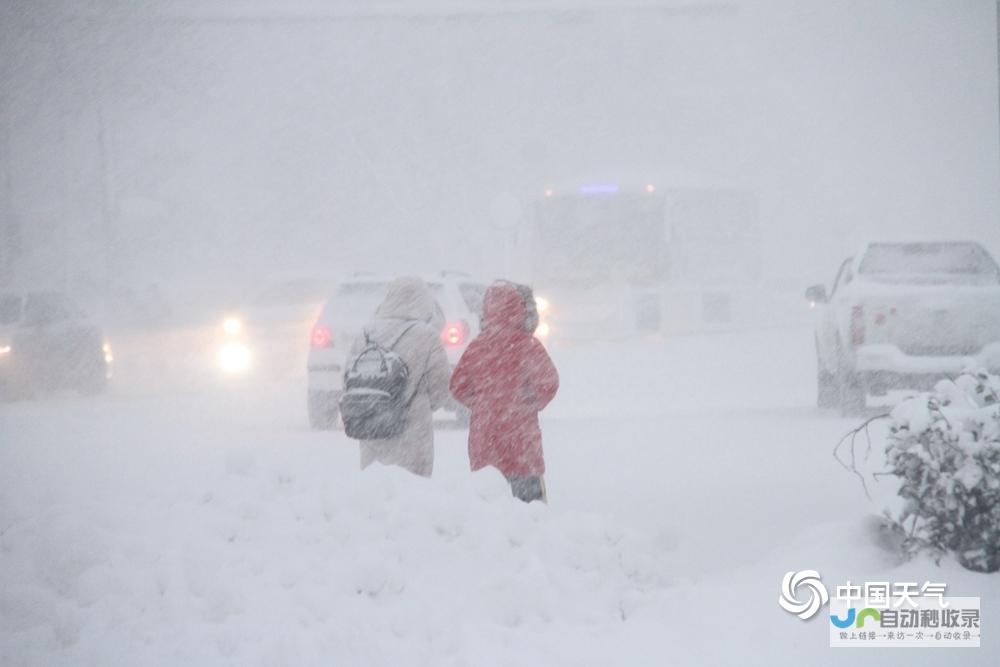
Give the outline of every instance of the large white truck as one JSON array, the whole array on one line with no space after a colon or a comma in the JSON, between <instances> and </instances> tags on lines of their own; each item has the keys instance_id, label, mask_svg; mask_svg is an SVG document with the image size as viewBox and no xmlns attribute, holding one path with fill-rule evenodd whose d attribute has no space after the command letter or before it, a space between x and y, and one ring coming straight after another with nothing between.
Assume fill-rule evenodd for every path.
<instances>
[{"instance_id":1,"label":"large white truck","mask_svg":"<svg viewBox=\"0 0 1000 667\"><path fill-rule=\"evenodd\" d=\"M818 399L819 407L838 407L850 414L865 409L868 395L883 395L892 389L927 389L940 380L960 373L967 365L1000 372L1000 269L985 248L974 242L915 242L911 243L870 243L842 263L828 292L824 285L810 286L805 295L815 309Z\"/></svg>"},{"instance_id":2,"label":"large white truck","mask_svg":"<svg viewBox=\"0 0 1000 667\"><path fill-rule=\"evenodd\" d=\"M632 184L588 184L548 189L527 207L514 254L523 260L519 276L532 285L548 306L543 314L550 341L615 339L646 334L664 334L732 327L756 309L750 297L760 282L762 266L760 232L753 193L733 188L669 188L643 182Z\"/></svg>"}]
</instances>

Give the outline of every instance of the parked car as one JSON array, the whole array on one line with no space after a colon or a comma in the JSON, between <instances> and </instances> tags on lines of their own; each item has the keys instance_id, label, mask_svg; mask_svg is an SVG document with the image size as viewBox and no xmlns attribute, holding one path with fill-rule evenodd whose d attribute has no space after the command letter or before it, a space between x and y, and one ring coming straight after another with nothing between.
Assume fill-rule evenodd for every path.
<instances>
[{"instance_id":1,"label":"parked car","mask_svg":"<svg viewBox=\"0 0 1000 667\"><path fill-rule=\"evenodd\" d=\"M315 321L324 302L336 289L338 274L326 271L313 271L275 274L268 277L236 308L227 313L220 324L217 354L217 363L224 374L237 376L255 372L274 377L300 373L305 359L301 343Z\"/></svg>"},{"instance_id":2,"label":"parked car","mask_svg":"<svg viewBox=\"0 0 1000 667\"><path fill-rule=\"evenodd\" d=\"M842 262L828 294L824 285L811 286L805 294L816 310L815 336L817 357L818 406L839 407L847 412L858 412L866 406L868 394L883 395L893 388L928 388L940 379L960 373L967 364L996 371L1000 368L1000 267L981 245L971 242L936 242L928 243L869 243L858 254Z\"/></svg>"},{"instance_id":3,"label":"parked car","mask_svg":"<svg viewBox=\"0 0 1000 667\"><path fill-rule=\"evenodd\" d=\"M392 278L370 274L356 274L342 280L324 307L309 336L307 409L311 426L316 429L333 429L339 421L339 402L343 389L343 371L352 343L362 332L365 325L372 320ZM469 343L479 332L485 286L466 274L457 272L444 272L424 278L441 311L438 324L450 365L453 369ZM456 414L460 422L468 419L464 410Z\"/></svg>"},{"instance_id":4,"label":"parked car","mask_svg":"<svg viewBox=\"0 0 1000 667\"><path fill-rule=\"evenodd\" d=\"M104 339L101 331L68 295L53 291L1 291L0 296L0 389L7 398L29 397L39 393L64 388L74 389L84 394L95 394L104 390L110 375L111 349Z\"/></svg>"}]
</instances>

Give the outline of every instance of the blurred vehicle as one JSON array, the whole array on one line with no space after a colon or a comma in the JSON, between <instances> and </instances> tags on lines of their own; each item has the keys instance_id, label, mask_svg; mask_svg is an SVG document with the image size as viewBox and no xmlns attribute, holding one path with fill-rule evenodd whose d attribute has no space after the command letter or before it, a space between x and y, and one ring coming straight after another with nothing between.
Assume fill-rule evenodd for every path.
<instances>
[{"instance_id":1,"label":"blurred vehicle","mask_svg":"<svg viewBox=\"0 0 1000 667\"><path fill-rule=\"evenodd\" d=\"M5 396L12 398L28 397L41 392L65 388L73 389L85 394L97 394L104 390L109 378L112 359L111 348L104 339L101 331L67 295L52 291L0 291L0 388Z\"/></svg>"},{"instance_id":2,"label":"blurred vehicle","mask_svg":"<svg viewBox=\"0 0 1000 667\"><path fill-rule=\"evenodd\" d=\"M805 295L816 311L815 335L817 358L818 406L839 407L850 413L865 409L868 394L883 395L893 388L927 388L943 377L957 375L968 364L996 371L1000 368L1000 268L984 248L973 242L937 242L929 243L872 243L840 266L829 295L823 285L810 286Z\"/></svg>"},{"instance_id":3,"label":"blurred vehicle","mask_svg":"<svg viewBox=\"0 0 1000 667\"><path fill-rule=\"evenodd\" d=\"M229 313L220 324L220 341L217 351L217 364L226 375L244 375L252 371L278 377L301 371L305 361L301 341L309 332L324 302L336 289L338 274L330 272L299 272L272 275L238 308Z\"/></svg>"},{"instance_id":4,"label":"blurred vehicle","mask_svg":"<svg viewBox=\"0 0 1000 667\"><path fill-rule=\"evenodd\" d=\"M745 293L759 282L762 264L761 237L756 212L756 199L751 192L731 187L667 186L681 181L677 177L656 181L601 182L548 187L529 201L518 225L515 275L524 278L542 296L540 306L551 300L551 311L540 310L545 322L537 334L550 342L604 340L731 327L746 317Z\"/></svg>"},{"instance_id":5,"label":"blurred vehicle","mask_svg":"<svg viewBox=\"0 0 1000 667\"><path fill-rule=\"evenodd\" d=\"M318 429L335 428L339 418L338 404L343 391L343 374L347 356L354 341L363 331L364 326L372 320L392 278L367 274L357 274L341 281L322 311L309 335L307 408L311 427ZM441 329L441 337L450 365L453 369L470 342L479 332L485 286L468 275L460 272L442 272L424 278L440 309L439 321L435 323ZM468 415L462 410L456 414L459 421L465 421Z\"/></svg>"}]
</instances>

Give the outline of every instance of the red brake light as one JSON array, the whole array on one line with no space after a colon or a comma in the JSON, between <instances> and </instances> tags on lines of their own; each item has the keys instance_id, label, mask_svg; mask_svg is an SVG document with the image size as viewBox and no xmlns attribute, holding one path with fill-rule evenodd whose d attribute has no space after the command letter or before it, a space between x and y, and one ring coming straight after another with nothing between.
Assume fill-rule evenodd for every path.
<instances>
[{"instance_id":1,"label":"red brake light","mask_svg":"<svg viewBox=\"0 0 1000 667\"><path fill-rule=\"evenodd\" d=\"M865 333L864 311L862 306L853 306L851 313L851 321L850 326L851 338L853 345L859 345L864 344L865 338Z\"/></svg>"},{"instance_id":2,"label":"red brake light","mask_svg":"<svg viewBox=\"0 0 1000 667\"><path fill-rule=\"evenodd\" d=\"M316 348L322 348L329 347L333 341L329 327L319 324L315 324L311 332L310 337L311 345Z\"/></svg>"},{"instance_id":3,"label":"red brake light","mask_svg":"<svg viewBox=\"0 0 1000 667\"><path fill-rule=\"evenodd\" d=\"M441 334L442 339L445 345L454 347L462 344L466 338L467 332L467 327L463 322L456 324L450 324L446 325Z\"/></svg>"}]
</instances>

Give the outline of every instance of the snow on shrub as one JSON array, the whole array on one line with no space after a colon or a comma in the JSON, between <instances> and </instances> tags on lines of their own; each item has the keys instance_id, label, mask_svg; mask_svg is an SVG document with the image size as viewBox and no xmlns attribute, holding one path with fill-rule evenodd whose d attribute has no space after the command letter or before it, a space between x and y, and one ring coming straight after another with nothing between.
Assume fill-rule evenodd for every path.
<instances>
[{"instance_id":1,"label":"snow on shrub","mask_svg":"<svg viewBox=\"0 0 1000 667\"><path fill-rule=\"evenodd\" d=\"M1000 397L1000 378L981 370L969 370L956 379L938 382L933 392L920 394L903 402L889 414L890 426L886 453L889 473L901 482L898 493L905 502L901 511L887 514L894 531L904 536L902 543L906 555L928 550L937 557L952 552L965 568L988 573L1000 570Z\"/></svg>"}]
</instances>

